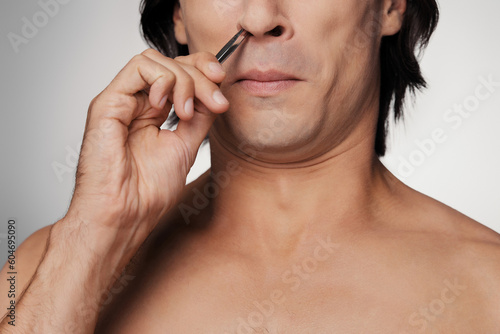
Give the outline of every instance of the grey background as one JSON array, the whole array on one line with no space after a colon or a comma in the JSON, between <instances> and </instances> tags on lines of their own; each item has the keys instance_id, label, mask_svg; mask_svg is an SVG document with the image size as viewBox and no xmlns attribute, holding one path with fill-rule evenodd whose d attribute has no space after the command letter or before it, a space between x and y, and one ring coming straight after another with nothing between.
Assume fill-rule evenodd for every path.
<instances>
[{"instance_id":1,"label":"grey background","mask_svg":"<svg viewBox=\"0 0 500 334\"><path fill-rule=\"evenodd\" d=\"M0 3L1 95L2 117L0 132L1 153L0 244L0 261L5 262L7 250L5 236L8 218L16 219L18 245L28 236L39 228L55 222L64 216L70 201L74 184L75 156L79 150L89 102L106 86L131 57L147 48L139 33L139 0L66 0L67 4L60 4L58 12L47 20L46 24L16 52L8 39L9 32L22 36L23 16L31 22L42 9L37 1L4 1ZM495 0L442 0L441 5L441 22L421 62L430 88L418 95L415 103L409 105L405 124L400 124L391 130L389 154L382 160L394 173L410 186L437 199L495 230L500 232L500 179L498 175L500 168L500 136L497 128L500 123L500 88L486 100L455 130L442 119L447 109L464 102L475 90L479 83L478 77L492 75L495 81L500 82L500 48L498 40L500 3ZM444 143L440 143L410 175L403 175L399 170L400 158L408 159L418 148L414 141L430 138L433 131L440 127L448 138ZM192 180L209 166L208 146L199 154L199 158L188 179ZM58 176L53 166L64 166L70 171Z\"/></svg>"}]
</instances>

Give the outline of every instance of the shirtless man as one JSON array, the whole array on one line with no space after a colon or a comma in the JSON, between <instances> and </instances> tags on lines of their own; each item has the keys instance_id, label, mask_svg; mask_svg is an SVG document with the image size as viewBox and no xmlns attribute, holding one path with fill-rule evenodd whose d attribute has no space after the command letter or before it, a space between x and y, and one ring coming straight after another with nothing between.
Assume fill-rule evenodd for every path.
<instances>
[{"instance_id":1,"label":"shirtless man","mask_svg":"<svg viewBox=\"0 0 500 334\"><path fill-rule=\"evenodd\" d=\"M182 0L173 12L155 10L150 13L172 14L176 41L189 46L190 55L172 59L150 49L132 59L102 93L90 105L72 201L65 218L32 234L17 250L19 276L15 309L15 327L9 309L0 326L1 333L276 333L463 333L500 334L500 235L482 225L399 182L377 159L384 151L379 119L388 104L383 72L390 64L401 81L403 71L418 71L418 63L402 68L380 56L382 39L397 34L416 7L430 0L327 0L303 1L243 0L234 2ZM200 144L208 132L211 145L212 169L186 187L185 180ZM224 65L224 73L213 55L241 27L252 34ZM176 131L160 130L173 102L180 121ZM4 310L9 307L6 265L1 272L0 301ZM348 51L368 22L373 23L360 48Z\"/></svg>"}]
</instances>

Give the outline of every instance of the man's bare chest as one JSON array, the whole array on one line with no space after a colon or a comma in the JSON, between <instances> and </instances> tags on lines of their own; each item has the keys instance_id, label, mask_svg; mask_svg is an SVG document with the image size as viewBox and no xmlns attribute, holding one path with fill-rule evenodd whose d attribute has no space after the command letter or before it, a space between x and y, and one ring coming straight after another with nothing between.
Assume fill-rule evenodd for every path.
<instances>
[{"instance_id":1,"label":"man's bare chest","mask_svg":"<svg viewBox=\"0 0 500 334\"><path fill-rule=\"evenodd\" d=\"M137 261L146 265L136 267L126 285L103 308L96 333L232 333L395 333L399 334L422 333L458 333L487 332L480 326L488 326L492 313L484 302L488 297L488 291L484 291L475 277L466 270L467 264L444 256L439 257L422 246L417 253L408 244L391 247L386 239L382 245L371 245L364 251L352 244L341 245L325 239L302 252L289 262L277 257L278 261L272 263L224 248L220 250L197 242L191 247L174 246L164 251L156 251L144 256L148 261ZM476 312L482 312L481 321L470 321Z\"/></svg>"},{"instance_id":2,"label":"man's bare chest","mask_svg":"<svg viewBox=\"0 0 500 334\"><path fill-rule=\"evenodd\" d=\"M462 305L469 298L466 283L454 278L444 279L437 285L423 291L415 282L389 278L383 279L376 272L372 272L372 277L354 276L348 281L338 281L321 272L311 272L306 275L283 274L282 278L271 283L241 276L216 265L214 270L192 271L181 271L170 277L161 279L154 275L139 277L131 281L129 286L106 307L107 315L100 319L103 330L95 333L136 333L141 331L145 333L276 333L438 333L444 330L460 333L461 326L460 319L463 315Z\"/></svg>"}]
</instances>

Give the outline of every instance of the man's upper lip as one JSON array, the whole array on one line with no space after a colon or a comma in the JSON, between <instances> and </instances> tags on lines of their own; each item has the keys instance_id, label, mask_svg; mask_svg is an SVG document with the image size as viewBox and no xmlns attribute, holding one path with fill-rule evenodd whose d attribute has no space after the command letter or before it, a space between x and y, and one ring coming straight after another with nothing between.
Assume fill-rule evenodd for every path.
<instances>
[{"instance_id":1,"label":"man's upper lip","mask_svg":"<svg viewBox=\"0 0 500 334\"><path fill-rule=\"evenodd\" d=\"M259 71L261 70L249 70L236 77L236 81L247 80L251 80L265 82L277 81L288 80L299 80L296 76L275 70Z\"/></svg>"}]
</instances>

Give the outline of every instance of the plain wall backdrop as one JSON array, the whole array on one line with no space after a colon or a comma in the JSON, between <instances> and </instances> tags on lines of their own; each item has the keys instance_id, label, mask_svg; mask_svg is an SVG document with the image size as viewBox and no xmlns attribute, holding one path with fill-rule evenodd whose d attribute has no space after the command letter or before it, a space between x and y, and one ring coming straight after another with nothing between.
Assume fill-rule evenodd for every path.
<instances>
[{"instance_id":1,"label":"plain wall backdrop","mask_svg":"<svg viewBox=\"0 0 500 334\"><path fill-rule=\"evenodd\" d=\"M139 31L139 0L60 0L59 8L42 6L54 0L28 1L1 1L0 6L1 81L0 86L2 118L0 132L1 153L0 244L0 260L5 263L7 251L6 235L8 219L15 218L18 245L33 232L62 218L67 210L73 190L76 159L82 138L89 102L109 83L128 60L146 48ZM498 43L500 3L496 0L444 0L440 2L441 20L421 63L430 88L418 94L414 104L409 102L404 123L397 124L390 132L389 152L383 161L392 172L410 186L456 209L500 233L500 158L500 136L498 128L500 124L500 85L484 87L484 80L500 81L500 47ZM202 173L210 165L207 146L201 152L188 181ZM26 39L15 48L9 38L13 33ZM36 30L22 29L26 22L37 23L40 27ZM463 109L462 115L455 111Z\"/></svg>"}]
</instances>

